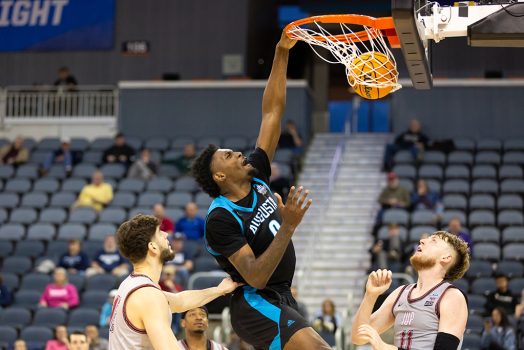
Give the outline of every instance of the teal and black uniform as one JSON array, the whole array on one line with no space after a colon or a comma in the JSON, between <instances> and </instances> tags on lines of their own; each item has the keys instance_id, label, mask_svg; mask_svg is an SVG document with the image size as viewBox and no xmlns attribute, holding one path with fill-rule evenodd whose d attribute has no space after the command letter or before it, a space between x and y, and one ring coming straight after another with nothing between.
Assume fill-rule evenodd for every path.
<instances>
[{"instance_id":1,"label":"teal and black uniform","mask_svg":"<svg viewBox=\"0 0 524 350\"><path fill-rule=\"evenodd\" d=\"M264 150L257 148L248 158L248 162L258 171L252 182L252 188L249 194L238 202L233 202L222 196L216 198L210 206L206 220L205 238L207 250L213 255L224 271L231 275L232 279L237 282L247 283L227 258L248 243L255 256L260 256L269 247L280 227L281 221L276 198L268 186L271 172L270 162ZM259 290L247 285L239 288L235 291L231 300L231 319L234 330L242 339L259 349L282 349L294 333L303 328L309 326L307 322L297 311L297 305L291 294L290 289L295 269L296 257L292 242L290 242L279 264L263 290Z\"/></svg>"}]
</instances>

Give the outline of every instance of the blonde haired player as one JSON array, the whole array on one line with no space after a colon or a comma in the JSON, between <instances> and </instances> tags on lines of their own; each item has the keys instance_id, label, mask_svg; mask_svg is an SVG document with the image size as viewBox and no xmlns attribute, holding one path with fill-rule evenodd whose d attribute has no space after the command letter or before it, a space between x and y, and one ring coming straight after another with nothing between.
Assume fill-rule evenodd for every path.
<instances>
[{"instance_id":1,"label":"blonde haired player","mask_svg":"<svg viewBox=\"0 0 524 350\"><path fill-rule=\"evenodd\" d=\"M468 245L456 236L444 231L439 231L426 238L420 240L420 245L409 261L418 273L418 280L416 284L401 286L388 296L380 308L372 315L372 310L378 297L390 287L392 280L392 272L385 270L378 270L371 273L368 279L364 298L354 319L352 327L352 342L358 345L370 343L374 350L402 349L407 350L450 350L459 348L464 333L468 315L467 301L462 292L450 283L462 277L469 267ZM394 326L394 346L383 342L379 335Z\"/></svg>"}]
</instances>

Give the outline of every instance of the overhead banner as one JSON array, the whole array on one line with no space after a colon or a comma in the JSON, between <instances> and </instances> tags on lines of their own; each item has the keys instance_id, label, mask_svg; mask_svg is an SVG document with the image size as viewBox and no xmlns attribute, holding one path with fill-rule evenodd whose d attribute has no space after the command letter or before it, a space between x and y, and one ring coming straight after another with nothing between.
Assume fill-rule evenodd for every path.
<instances>
[{"instance_id":1,"label":"overhead banner","mask_svg":"<svg viewBox=\"0 0 524 350\"><path fill-rule=\"evenodd\" d=\"M0 51L63 51L86 50L109 50L113 48L114 37L115 0L0 0Z\"/></svg>"}]
</instances>

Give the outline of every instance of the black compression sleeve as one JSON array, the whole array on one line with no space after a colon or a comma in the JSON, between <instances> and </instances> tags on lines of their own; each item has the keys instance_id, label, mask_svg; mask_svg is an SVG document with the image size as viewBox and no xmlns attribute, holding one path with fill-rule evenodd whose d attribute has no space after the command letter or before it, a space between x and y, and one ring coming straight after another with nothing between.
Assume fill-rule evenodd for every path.
<instances>
[{"instance_id":1,"label":"black compression sleeve","mask_svg":"<svg viewBox=\"0 0 524 350\"><path fill-rule=\"evenodd\" d=\"M442 332L438 332L433 350L448 350L457 349L460 343L460 339L453 335L448 333Z\"/></svg>"}]
</instances>

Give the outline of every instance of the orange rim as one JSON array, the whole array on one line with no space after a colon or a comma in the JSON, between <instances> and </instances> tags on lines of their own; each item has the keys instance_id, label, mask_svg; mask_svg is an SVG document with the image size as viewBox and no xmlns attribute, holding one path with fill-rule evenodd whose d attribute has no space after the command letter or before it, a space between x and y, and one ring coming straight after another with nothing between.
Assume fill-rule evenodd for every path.
<instances>
[{"instance_id":1,"label":"orange rim","mask_svg":"<svg viewBox=\"0 0 524 350\"><path fill-rule=\"evenodd\" d=\"M288 37L292 39L299 39L290 31L295 28L316 22L333 24L337 23L352 24L360 25L374 28L380 30L380 35L386 34L391 44L398 42L392 17L382 17L378 18L362 15L347 14L345 15L326 15L314 16L294 21L288 24L284 29ZM318 35L312 37L318 41L334 40L342 42L359 41L365 41L370 40L369 33L364 30L353 33L334 35L325 37ZM371 39L378 37L379 33L372 35Z\"/></svg>"}]
</instances>

